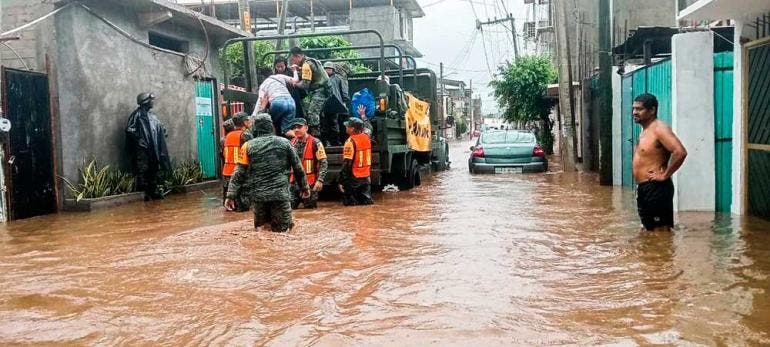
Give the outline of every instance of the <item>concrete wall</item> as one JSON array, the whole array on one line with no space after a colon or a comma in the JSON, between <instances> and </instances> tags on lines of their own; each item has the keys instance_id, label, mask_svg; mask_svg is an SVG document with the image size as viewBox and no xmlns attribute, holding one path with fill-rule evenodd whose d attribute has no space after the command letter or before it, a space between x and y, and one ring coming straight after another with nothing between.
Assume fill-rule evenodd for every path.
<instances>
[{"instance_id":1,"label":"concrete wall","mask_svg":"<svg viewBox=\"0 0 770 347\"><path fill-rule=\"evenodd\" d=\"M392 43L394 39L400 39L399 15L398 8L391 6L376 6L374 7L355 7L350 10L350 29L354 30L373 29L379 31L382 35L385 43ZM372 34L363 34L359 35L350 35L351 42L355 45L376 45L380 43L376 36ZM380 52L376 50L365 50L360 53L365 57L370 57L379 56ZM396 55L395 49L385 49L385 55Z\"/></svg>"},{"instance_id":2,"label":"concrete wall","mask_svg":"<svg viewBox=\"0 0 770 347\"><path fill-rule=\"evenodd\" d=\"M623 113L622 106L622 78L617 72L619 67L612 67L612 108L613 112L612 123L612 161L613 185L618 186L622 186L622 129L621 125Z\"/></svg>"},{"instance_id":3,"label":"concrete wall","mask_svg":"<svg viewBox=\"0 0 770 347\"><path fill-rule=\"evenodd\" d=\"M672 39L672 129L682 142L688 152L688 157L682 167L673 178L676 190L674 204L677 211L713 211L715 207L715 173L713 77L713 32L695 32L675 35Z\"/></svg>"},{"instance_id":4,"label":"concrete wall","mask_svg":"<svg viewBox=\"0 0 770 347\"><path fill-rule=\"evenodd\" d=\"M56 16L56 84L59 96L60 137L61 153L61 174L71 180L78 181L78 169L84 159L94 157L102 163L127 169L128 164L124 149L124 130L127 117L136 107L135 97L139 92L152 91L158 95L155 111L168 129L168 142L170 154L173 160L197 159L197 132L195 114L195 81L190 77L185 77L185 70L181 56L150 49L130 40L79 7L73 7ZM88 3L93 9L140 40L148 41L147 30L139 27L134 16L117 6L109 4ZM199 32L162 23L151 30L189 41L191 51L200 52L204 50L204 42ZM210 50L209 59L216 59L216 50Z\"/></svg>"},{"instance_id":5,"label":"concrete wall","mask_svg":"<svg viewBox=\"0 0 770 347\"><path fill-rule=\"evenodd\" d=\"M677 27L677 22L676 17L677 13L676 0L612 0L614 26L621 38L626 24L629 31L634 30L641 26L650 26Z\"/></svg>"}]
</instances>

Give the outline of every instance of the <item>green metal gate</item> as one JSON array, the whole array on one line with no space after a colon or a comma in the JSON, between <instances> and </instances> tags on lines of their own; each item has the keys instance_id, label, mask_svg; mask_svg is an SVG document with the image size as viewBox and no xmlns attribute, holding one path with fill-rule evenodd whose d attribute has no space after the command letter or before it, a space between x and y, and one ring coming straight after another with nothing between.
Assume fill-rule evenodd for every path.
<instances>
[{"instance_id":1,"label":"green metal gate","mask_svg":"<svg viewBox=\"0 0 770 347\"><path fill-rule=\"evenodd\" d=\"M650 93L655 95L659 101L658 118L671 126L672 115L671 60L667 59L646 67L638 69L623 76L622 81L621 122L622 150L622 186L633 187L635 183L632 173L633 150L637 146L642 127L633 123L632 112L633 98L644 93Z\"/></svg>"},{"instance_id":2,"label":"green metal gate","mask_svg":"<svg viewBox=\"0 0 770 347\"><path fill-rule=\"evenodd\" d=\"M215 109L214 90L213 81L196 81L195 88L195 92L197 136L198 159L201 165L204 178L212 178L217 176L217 158L215 124Z\"/></svg>"},{"instance_id":3,"label":"green metal gate","mask_svg":"<svg viewBox=\"0 0 770 347\"><path fill-rule=\"evenodd\" d=\"M770 219L770 38L746 45L748 86L747 93L747 151L748 167L747 188L748 210L750 214Z\"/></svg>"},{"instance_id":4,"label":"green metal gate","mask_svg":"<svg viewBox=\"0 0 770 347\"><path fill-rule=\"evenodd\" d=\"M723 212L730 212L732 199L732 152L733 144L732 133L733 125L733 51L714 54L714 85L715 137L715 203L716 211Z\"/></svg>"},{"instance_id":5,"label":"green metal gate","mask_svg":"<svg viewBox=\"0 0 770 347\"><path fill-rule=\"evenodd\" d=\"M632 172L632 162L634 146L634 125L631 113L633 95L633 75L627 75L622 77L622 89L621 131L622 141L621 148L622 154L622 186L632 187L634 183Z\"/></svg>"}]
</instances>

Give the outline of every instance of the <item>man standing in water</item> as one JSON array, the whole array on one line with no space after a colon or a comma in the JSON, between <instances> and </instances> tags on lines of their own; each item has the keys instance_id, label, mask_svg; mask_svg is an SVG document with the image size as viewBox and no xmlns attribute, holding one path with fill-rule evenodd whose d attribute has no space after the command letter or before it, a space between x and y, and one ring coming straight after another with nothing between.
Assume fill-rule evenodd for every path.
<instances>
[{"instance_id":1,"label":"man standing in water","mask_svg":"<svg viewBox=\"0 0 770 347\"><path fill-rule=\"evenodd\" d=\"M687 155L686 150L671 128L657 118L658 102L654 95L645 93L635 97L633 105L633 121L644 127L634 154L632 167L634 177L638 185L637 192L637 203L639 216L645 229L649 231L664 230L669 230L674 226L673 213L673 204L674 188L671 177L682 165Z\"/></svg>"},{"instance_id":2,"label":"man standing in water","mask_svg":"<svg viewBox=\"0 0 770 347\"><path fill-rule=\"evenodd\" d=\"M129 117L125 131L126 135L126 146L136 180L137 189L145 192L145 201L159 199L163 199L163 194L158 191L158 173L163 170L169 170L171 166L166 141L167 134L166 129L153 111L155 95L149 92L144 92L136 96L138 107Z\"/></svg>"}]
</instances>

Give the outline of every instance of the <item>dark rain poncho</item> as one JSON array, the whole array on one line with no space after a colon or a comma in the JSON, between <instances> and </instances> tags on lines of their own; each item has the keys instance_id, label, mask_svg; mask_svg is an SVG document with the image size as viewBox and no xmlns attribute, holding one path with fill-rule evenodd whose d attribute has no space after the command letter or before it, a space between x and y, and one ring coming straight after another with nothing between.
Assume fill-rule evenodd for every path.
<instances>
[{"instance_id":1,"label":"dark rain poncho","mask_svg":"<svg viewBox=\"0 0 770 347\"><path fill-rule=\"evenodd\" d=\"M163 126L155 113L140 106L129 116L126 128L126 148L131 159L132 165L136 166L137 153L141 151L146 151L149 156L151 161L158 164L160 169L167 170L171 168L169 155L165 139L166 135L166 130Z\"/></svg>"}]
</instances>

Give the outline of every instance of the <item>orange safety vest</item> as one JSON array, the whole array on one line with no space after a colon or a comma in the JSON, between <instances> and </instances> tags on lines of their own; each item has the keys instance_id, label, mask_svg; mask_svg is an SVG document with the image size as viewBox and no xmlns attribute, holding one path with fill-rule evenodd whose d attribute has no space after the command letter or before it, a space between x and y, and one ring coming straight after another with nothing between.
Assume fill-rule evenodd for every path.
<instances>
[{"instance_id":1,"label":"orange safety vest","mask_svg":"<svg viewBox=\"0 0 770 347\"><path fill-rule=\"evenodd\" d=\"M305 146L303 154L301 158L302 166L303 170L306 175L308 185L312 187L315 183L317 178L317 161L313 150L314 146L314 137L309 134L307 134ZM290 142L294 145L299 141L296 137ZM290 176L290 182L293 183L294 179L293 172Z\"/></svg>"},{"instance_id":2,"label":"orange safety vest","mask_svg":"<svg viewBox=\"0 0 770 347\"><path fill-rule=\"evenodd\" d=\"M235 170L240 155L241 141L241 136L244 130L234 130L227 134L225 138L224 147L224 164L222 174L224 176L232 176Z\"/></svg>"},{"instance_id":3,"label":"orange safety vest","mask_svg":"<svg viewBox=\"0 0 770 347\"><path fill-rule=\"evenodd\" d=\"M356 134L350 136L354 144L355 148L352 171L354 178L366 178L370 176L371 162L371 141L368 135L364 134Z\"/></svg>"}]
</instances>

